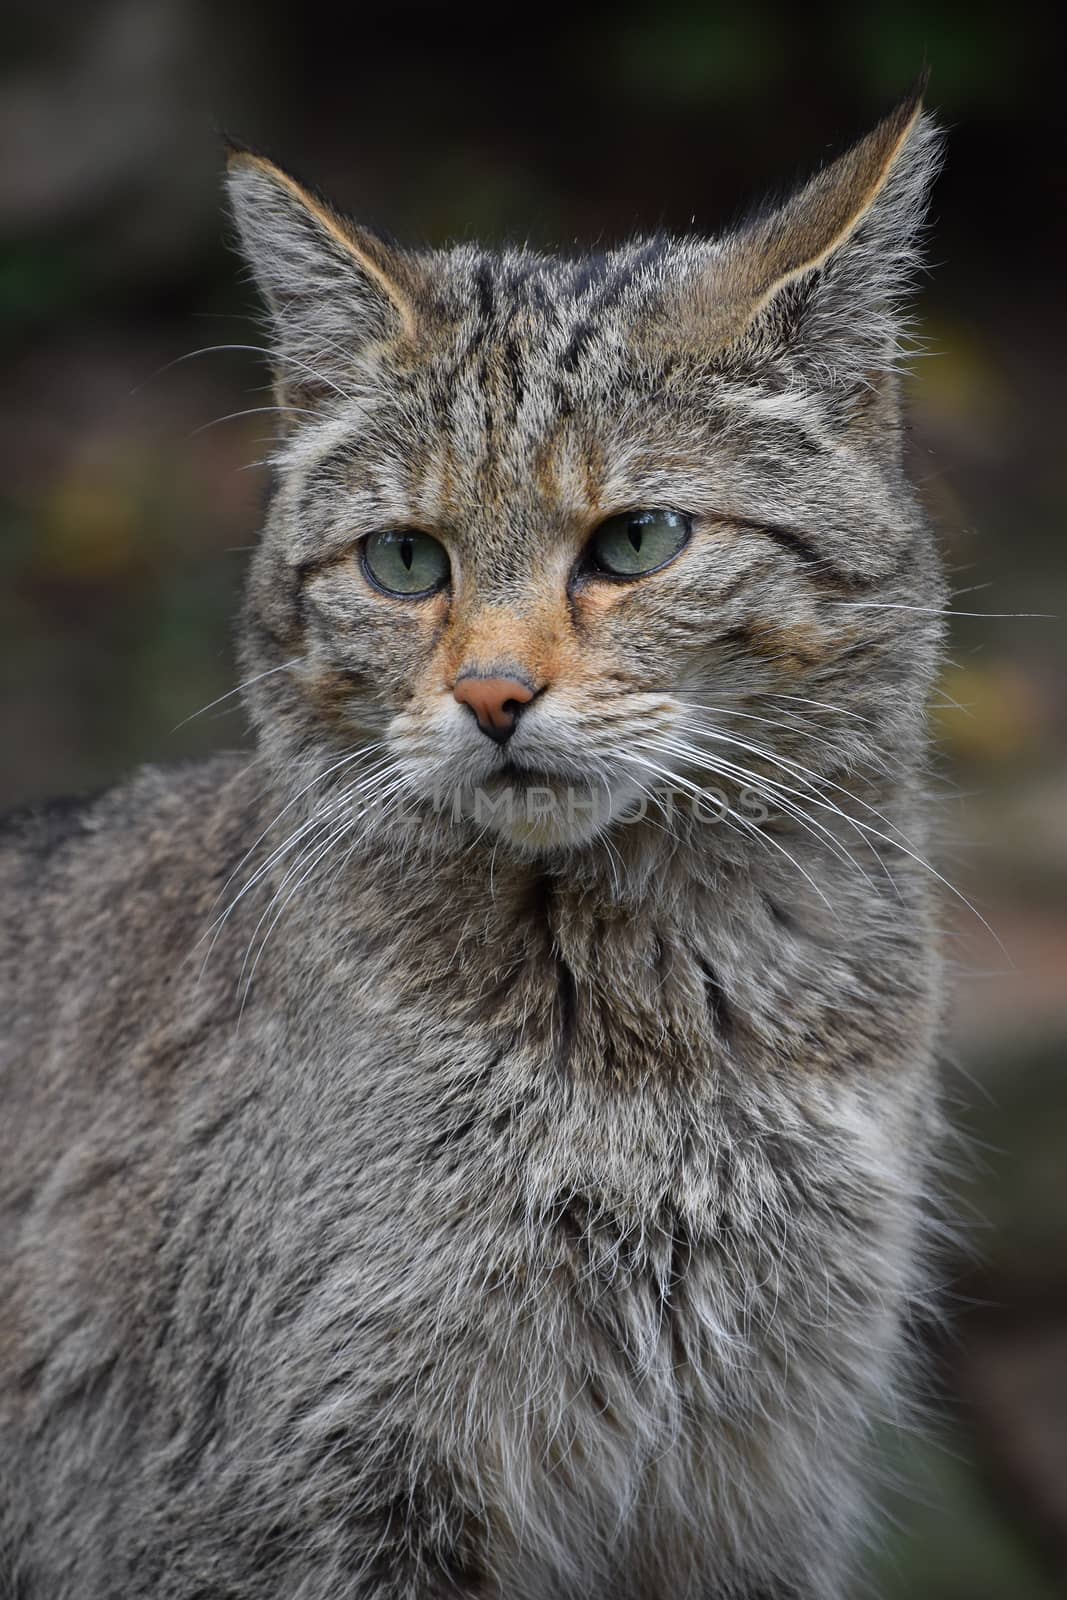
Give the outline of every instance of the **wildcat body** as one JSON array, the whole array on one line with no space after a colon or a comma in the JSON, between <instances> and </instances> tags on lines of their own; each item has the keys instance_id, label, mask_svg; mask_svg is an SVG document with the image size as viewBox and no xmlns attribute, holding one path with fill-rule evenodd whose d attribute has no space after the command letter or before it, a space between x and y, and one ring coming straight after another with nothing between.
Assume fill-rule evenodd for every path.
<instances>
[{"instance_id":1,"label":"wildcat body","mask_svg":"<svg viewBox=\"0 0 1067 1600\"><path fill-rule=\"evenodd\" d=\"M863 1511L867 1430L894 1400L902 1321L917 1289L940 985L923 829L924 698L937 661L941 588L930 540L900 463L893 300L910 259L933 137L911 102L776 214L715 245L653 240L585 264L473 251L404 257L341 221L259 157L236 156L231 183L243 242L276 318L278 397L291 419L242 623L242 649L259 758L144 775L86 808L16 823L3 854L6 1010L2 1387L2 1553L18 1596L633 1596L832 1596L843 1592ZM635 582L612 582L582 565L590 532L627 507L668 505L687 515L693 532L674 560ZM427 527L449 550L450 585L413 601L381 593L354 551L376 528ZM506 672L535 692L506 746L486 738L452 691L464 675ZM710 775L726 796L716 817L698 805Z\"/></svg>"}]
</instances>

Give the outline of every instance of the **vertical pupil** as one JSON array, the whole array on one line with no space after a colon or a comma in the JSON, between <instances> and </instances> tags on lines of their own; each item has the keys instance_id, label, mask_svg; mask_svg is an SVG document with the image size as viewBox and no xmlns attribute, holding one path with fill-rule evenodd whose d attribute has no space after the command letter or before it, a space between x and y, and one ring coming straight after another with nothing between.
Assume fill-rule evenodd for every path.
<instances>
[{"instance_id":1,"label":"vertical pupil","mask_svg":"<svg viewBox=\"0 0 1067 1600\"><path fill-rule=\"evenodd\" d=\"M406 569L410 571L413 559L413 539L409 536L404 536L401 540L399 546L399 551L401 559Z\"/></svg>"},{"instance_id":2,"label":"vertical pupil","mask_svg":"<svg viewBox=\"0 0 1067 1600\"><path fill-rule=\"evenodd\" d=\"M643 529L642 524L635 520L629 523L628 532L629 540L635 552L640 552L642 543L643 533Z\"/></svg>"}]
</instances>

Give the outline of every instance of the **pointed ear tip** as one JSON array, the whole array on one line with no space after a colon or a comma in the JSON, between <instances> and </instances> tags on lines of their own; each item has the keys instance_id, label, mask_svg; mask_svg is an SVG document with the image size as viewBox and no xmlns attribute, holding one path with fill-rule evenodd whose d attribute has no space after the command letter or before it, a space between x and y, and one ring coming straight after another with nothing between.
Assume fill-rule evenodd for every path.
<instances>
[{"instance_id":1,"label":"pointed ear tip","mask_svg":"<svg viewBox=\"0 0 1067 1600\"><path fill-rule=\"evenodd\" d=\"M895 114L902 122L911 123L918 119L924 110L926 94L930 78L930 66L924 64L907 94L898 106Z\"/></svg>"},{"instance_id":2,"label":"pointed ear tip","mask_svg":"<svg viewBox=\"0 0 1067 1600\"><path fill-rule=\"evenodd\" d=\"M243 173L258 173L269 179L284 183L290 183L284 170L271 157L222 131L221 135L227 176L234 176Z\"/></svg>"},{"instance_id":3,"label":"pointed ear tip","mask_svg":"<svg viewBox=\"0 0 1067 1600\"><path fill-rule=\"evenodd\" d=\"M925 107L925 95L929 80L929 68L924 66L908 93L884 117L872 132L871 139L884 148L887 141L892 152L892 160L907 145L911 143L914 135L922 130L933 131L936 127Z\"/></svg>"},{"instance_id":4,"label":"pointed ear tip","mask_svg":"<svg viewBox=\"0 0 1067 1600\"><path fill-rule=\"evenodd\" d=\"M253 153L250 146L221 125L216 124L216 135L221 145L224 156L228 164L242 156L250 155Z\"/></svg>"},{"instance_id":5,"label":"pointed ear tip","mask_svg":"<svg viewBox=\"0 0 1067 1600\"><path fill-rule=\"evenodd\" d=\"M249 146L239 141L232 139L227 135L223 135L223 143L226 171L228 175L255 169L263 170L270 167L269 161Z\"/></svg>"}]
</instances>

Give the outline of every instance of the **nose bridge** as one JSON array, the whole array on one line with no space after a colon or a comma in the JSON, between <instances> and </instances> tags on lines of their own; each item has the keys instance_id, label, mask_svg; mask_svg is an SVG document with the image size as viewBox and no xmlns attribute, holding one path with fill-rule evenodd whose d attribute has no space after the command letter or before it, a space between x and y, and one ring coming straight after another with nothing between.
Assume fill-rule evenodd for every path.
<instances>
[{"instance_id":1,"label":"nose bridge","mask_svg":"<svg viewBox=\"0 0 1067 1600\"><path fill-rule=\"evenodd\" d=\"M525 615L539 608L544 591L544 555L527 533L525 524L512 515L481 526L473 518L471 530L473 548L467 554L464 564L464 587L467 591L463 601L471 615L484 612L489 617L503 609L510 609ZM537 520L531 519L529 526L538 527Z\"/></svg>"},{"instance_id":2,"label":"nose bridge","mask_svg":"<svg viewBox=\"0 0 1067 1600\"><path fill-rule=\"evenodd\" d=\"M517 600L511 602L485 601L472 606L458 621L448 654L445 673L452 685L462 675L513 678L529 683L535 691L543 687L555 676L560 644L560 623L555 607L545 604L525 604Z\"/></svg>"}]
</instances>

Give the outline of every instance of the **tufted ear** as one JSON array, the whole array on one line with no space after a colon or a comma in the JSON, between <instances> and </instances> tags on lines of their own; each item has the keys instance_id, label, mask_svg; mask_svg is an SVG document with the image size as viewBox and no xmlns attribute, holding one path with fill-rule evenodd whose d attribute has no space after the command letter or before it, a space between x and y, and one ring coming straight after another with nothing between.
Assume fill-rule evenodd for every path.
<instances>
[{"instance_id":1,"label":"tufted ear","mask_svg":"<svg viewBox=\"0 0 1067 1600\"><path fill-rule=\"evenodd\" d=\"M821 171L784 204L761 215L720 241L681 287L673 315L680 316L688 338L724 364L753 368L773 362L832 387L878 386L879 375L891 373L898 360L903 320L899 306L917 262L917 240L940 150L939 133L922 110L923 80L909 97L852 148Z\"/></svg>"},{"instance_id":2,"label":"tufted ear","mask_svg":"<svg viewBox=\"0 0 1067 1600\"><path fill-rule=\"evenodd\" d=\"M227 187L243 253L271 313L275 336L276 389L288 402L306 407L334 399L345 392L345 375L351 380L354 358L375 343L415 334L415 275L410 260L368 231L357 228L264 157L234 147L228 158Z\"/></svg>"}]
</instances>

